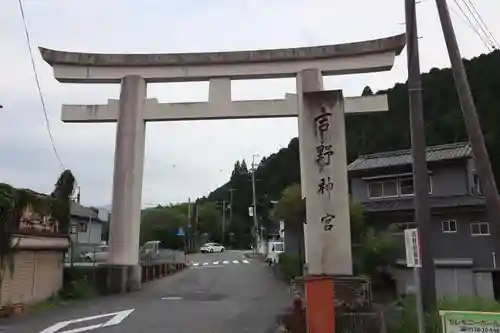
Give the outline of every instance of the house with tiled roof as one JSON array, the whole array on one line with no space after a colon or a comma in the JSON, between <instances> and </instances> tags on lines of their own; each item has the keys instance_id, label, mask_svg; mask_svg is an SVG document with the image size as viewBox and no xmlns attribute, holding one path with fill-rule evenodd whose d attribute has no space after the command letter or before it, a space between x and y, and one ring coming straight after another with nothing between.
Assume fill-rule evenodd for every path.
<instances>
[{"instance_id":1,"label":"house with tiled roof","mask_svg":"<svg viewBox=\"0 0 500 333\"><path fill-rule=\"evenodd\" d=\"M431 210L432 228L432 247L436 271L436 283L438 293L444 295L466 294L493 297L497 279L496 267L500 264L496 257L484 200L469 143L465 142L427 147L427 165L429 176L429 202ZM392 227L397 247L395 254L396 272L399 293L404 293L413 287L412 274L405 266L405 257L403 231L409 228L417 228L414 213L414 193L411 150L398 150L360 156L349 165L350 192L353 200L364 205L367 222L371 225L382 228Z\"/></svg>"},{"instance_id":2,"label":"house with tiled roof","mask_svg":"<svg viewBox=\"0 0 500 333\"><path fill-rule=\"evenodd\" d=\"M88 252L101 245L103 240L103 232L110 219L109 213L105 210L92 207L86 207L75 201L71 201L70 212L70 236L73 241L74 259L79 260L82 253Z\"/></svg>"}]
</instances>

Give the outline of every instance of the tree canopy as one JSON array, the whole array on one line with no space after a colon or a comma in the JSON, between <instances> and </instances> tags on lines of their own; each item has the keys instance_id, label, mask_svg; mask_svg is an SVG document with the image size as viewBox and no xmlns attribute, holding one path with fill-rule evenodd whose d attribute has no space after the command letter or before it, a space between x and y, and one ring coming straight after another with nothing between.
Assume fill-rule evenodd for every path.
<instances>
[{"instance_id":1,"label":"tree canopy","mask_svg":"<svg viewBox=\"0 0 500 333\"><path fill-rule=\"evenodd\" d=\"M393 88L375 93L388 95L389 112L360 114L355 117L346 117L346 132L348 161L351 162L361 154L410 148L410 131L407 83L398 83ZM422 75L424 110L427 145L435 145L468 140L451 70L434 68ZM500 49L464 62L475 101L496 179L500 179L500 126L500 94ZM287 147L263 159L255 171L258 204L257 211L260 219L269 221L269 214L273 207L270 201L277 201L287 187L293 184L300 184L300 171L298 138L293 138ZM253 222L248 215L248 208L252 202L251 174L246 167L242 168L243 162L237 162L230 180L210 194L207 199L215 201L229 200L230 196L229 188L233 188L233 218L242 224L240 229L250 233ZM373 94L372 89L368 86L363 89L363 95Z\"/></svg>"}]
</instances>

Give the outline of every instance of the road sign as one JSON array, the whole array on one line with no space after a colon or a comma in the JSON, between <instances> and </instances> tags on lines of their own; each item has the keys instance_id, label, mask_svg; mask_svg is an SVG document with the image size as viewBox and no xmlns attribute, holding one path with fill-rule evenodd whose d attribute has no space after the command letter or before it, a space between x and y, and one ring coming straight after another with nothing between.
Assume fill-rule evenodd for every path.
<instances>
[{"instance_id":1,"label":"road sign","mask_svg":"<svg viewBox=\"0 0 500 333\"><path fill-rule=\"evenodd\" d=\"M418 234L418 229L406 229L404 232L405 243L406 255L406 263L407 267L421 267L420 254L420 246Z\"/></svg>"},{"instance_id":2,"label":"road sign","mask_svg":"<svg viewBox=\"0 0 500 333\"><path fill-rule=\"evenodd\" d=\"M177 236L185 236L185 232L183 228L181 227L179 227L177 232Z\"/></svg>"}]
</instances>

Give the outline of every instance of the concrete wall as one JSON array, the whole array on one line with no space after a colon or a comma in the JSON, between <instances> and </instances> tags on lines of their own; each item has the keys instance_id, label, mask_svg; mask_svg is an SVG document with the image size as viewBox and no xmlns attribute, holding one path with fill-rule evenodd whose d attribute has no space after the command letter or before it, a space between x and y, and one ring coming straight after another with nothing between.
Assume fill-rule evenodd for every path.
<instances>
[{"instance_id":1,"label":"concrete wall","mask_svg":"<svg viewBox=\"0 0 500 333\"><path fill-rule=\"evenodd\" d=\"M494 242L492 236L488 235L475 236L471 235L471 228L470 226L472 222L483 222L487 220L486 211L477 211L454 209L445 209L438 211L433 211L432 220L432 238L434 258L439 259L462 258L468 258L473 259L474 267L487 268L493 268L493 263ZM388 213L369 213L366 215L368 224L382 228L388 228L391 224L398 223L414 222L413 212L407 211L408 212ZM399 234L394 234L395 248L395 254L396 258L405 259L404 240L402 233ZM444 233L442 229L442 220L457 220L457 232L453 233ZM496 265L500 264L498 257Z\"/></svg>"},{"instance_id":2,"label":"concrete wall","mask_svg":"<svg viewBox=\"0 0 500 333\"><path fill-rule=\"evenodd\" d=\"M10 304L29 304L38 302L48 298L59 291L63 284L63 251L59 250L21 250L14 255L15 266L12 277L9 273L5 274L4 278L0 286L0 307Z\"/></svg>"},{"instance_id":3,"label":"concrete wall","mask_svg":"<svg viewBox=\"0 0 500 333\"><path fill-rule=\"evenodd\" d=\"M476 272L469 268L463 267L459 268L455 267L436 267L436 289L438 297L476 296L480 296L485 298L494 299L493 285L491 273L487 272ZM414 291L413 271L409 268L399 267L394 270L394 275L397 282L397 288L398 294L408 294Z\"/></svg>"}]
</instances>

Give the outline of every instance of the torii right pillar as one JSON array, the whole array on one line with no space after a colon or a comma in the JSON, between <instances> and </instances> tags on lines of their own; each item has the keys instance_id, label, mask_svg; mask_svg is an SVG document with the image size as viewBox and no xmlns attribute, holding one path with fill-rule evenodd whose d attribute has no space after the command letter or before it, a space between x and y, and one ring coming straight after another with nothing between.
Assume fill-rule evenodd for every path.
<instances>
[{"instance_id":1,"label":"torii right pillar","mask_svg":"<svg viewBox=\"0 0 500 333\"><path fill-rule=\"evenodd\" d=\"M298 72L297 81L300 159L301 165L302 193L306 200L306 225L304 234L306 251L306 270L305 283L308 333L335 333L334 284L332 279L336 276L352 276L353 272L351 239L345 126L344 115L344 98L341 90L324 91L321 70L310 69Z\"/></svg>"}]
</instances>

